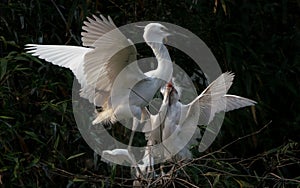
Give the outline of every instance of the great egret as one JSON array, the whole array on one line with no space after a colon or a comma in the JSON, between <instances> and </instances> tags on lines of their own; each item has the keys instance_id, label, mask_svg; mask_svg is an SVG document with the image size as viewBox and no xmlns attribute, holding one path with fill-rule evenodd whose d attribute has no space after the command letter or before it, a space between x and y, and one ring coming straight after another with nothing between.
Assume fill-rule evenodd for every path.
<instances>
[{"instance_id":1,"label":"great egret","mask_svg":"<svg viewBox=\"0 0 300 188\"><path fill-rule=\"evenodd\" d=\"M227 72L221 75L214 81L197 97L193 101L186 105L179 102L179 95L173 84L170 81L166 86L163 102L160 109L160 117L157 115L151 115L150 117L153 123L152 126L156 127L160 124L162 132L161 136L159 130L148 133L148 139L154 143L158 143L162 141L164 145L164 154L167 159L175 155L177 159L190 159L192 155L189 150L189 148L192 144L196 143L196 139L191 137L197 128L198 123L209 126L216 114L222 111L227 112L236 109L256 104L256 102L252 100L238 96L226 94L233 82L234 74ZM196 117L200 121L193 121L195 118L197 107L200 112L198 113L199 117ZM192 140L185 140L188 138Z\"/></svg>"},{"instance_id":2,"label":"great egret","mask_svg":"<svg viewBox=\"0 0 300 188\"><path fill-rule=\"evenodd\" d=\"M171 34L165 26L159 23L150 23L144 27L144 32L143 37L146 43L151 47L158 62L157 69L144 73L135 65L130 74L125 75L133 79L123 78L121 84L125 91L119 91L118 96L118 102L117 106L113 107L111 101L112 92L112 87L116 78L123 69L136 60L137 51L131 40L126 38L116 26L110 17L106 18L100 14L100 18L93 16L94 19L87 17L88 21L84 22L82 37L83 47L59 45L48 45L26 44L27 52L33 55L57 65L71 69L81 85L81 90L80 95L88 100L96 106L101 106L102 110L97 116L93 122L93 124L109 122L114 123L120 119L135 116L132 131L136 130L138 123L136 119L141 119L143 109L153 97L158 90L165 84L165 80L171 79L173 69L171 59L167 49L163 43L164 38ZM129 89L132 79L140 81L134 86L134 90L131 94L131 100L129 101L127 96L122 93ZM131 112L128 112L128 108L124 108L129 104Z\"/></svg>"}]
</instances>

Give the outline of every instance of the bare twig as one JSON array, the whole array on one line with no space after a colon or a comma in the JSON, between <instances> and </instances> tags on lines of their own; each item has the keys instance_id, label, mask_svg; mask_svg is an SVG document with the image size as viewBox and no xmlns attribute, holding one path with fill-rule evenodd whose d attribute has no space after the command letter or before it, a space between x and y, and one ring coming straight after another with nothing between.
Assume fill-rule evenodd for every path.
<instances>
[{"instance_id":1,"label":"bare twig","mask_svg":"<svg viewBox=\"0 0 300 188\"><path fill-rule=\"evenodd\" d=\"M72 39L73 38L77 44L80 44L80 40L79 42L73 34L67 21L57 5L54 0L51 0L52 3L55 7L63 21L64 22L67 29ZM66 42L67 44L70 40L70 39Z\"/></svg>"},{"instance_id":2,"label":"bare twig","mask_svg":"<svg viewBox=\"0 0 300 188\"><path fill-rule=\"evenodd\" d=\"M87 181L96 183L103 182L103 180L107 180L111 178L106 176L100 175L96 175L98 174L90 173L93 175L80 175L69 172L68 171L57 168L56 168L49 171L53 174L57 175L71 179L81 179ZM133 179L125 178L115 177L116 182L114 182L116 186L117 185L124 187L131 187L131 185L125 185L124 183L127 182L133 181ZM117 183L116 181L120 181L118 182ZM121 182L124 182L122 183L118 183Z\"/></svg>"},{"instance_id":3,"label":"bare twig","mask_svg":"<svg viewBox=\"0 0 300 188\"><path fill-rule=\"evenodd\" d=\"M273 173L268 173L271 175L278 179L278 180L283 181L287 181L297 183L299 186L300 182L300 181L295 179L284 178L279 176L278 175Z\"/></svg>"},{"instance_id":4,"label":"bare twig","mask_svg":"<svg viewBox=\"0 0 300 188\"><path fill-rule=\"evenodd\" d=\"M231 145L232 145L237 142L243 139L253 136L258 134L268 126L272 123L272 120L270 121L260 129L256 131L241 137L240 137L233 141L227 144L215 152L219 152L223 150Z\"/></svg>"},{"instance_id":5,"label":"bare twig","mask_svg":"<svg viewBox=\"0 0 300 188\"><path fill-rule=\"evenodd\" d=\"M233 141L227 144L221 148L215 151L202 156L198 158L196 158L192 160L187 163L183 164L180 168L177 169L179 170L195 162L196 161L200 160L208 156L210 156L216 153L219 153L223 151L221 150L223 150L237 142L241 140L255 135L258 134L267 127L271 124L272 120L269 122L261 128L260 129L256 131L241 137L240 137Z\"/></svg>"},{"instance_id":6,"label":"bare twig","mask_svg":"<svg viewBox=\"0 0 300 188\"><path fill-rule=\"evenodd\" d=\"M177 181L175 182L179 182L177 183L182 182L186 184L190 186L188 186L186 187L192 186L190 187L198 188L199 188L199 187L191 183L189 183L189 182L185 180L180 178L176 178L175 180Z\"/></svg>"}]
</instances>

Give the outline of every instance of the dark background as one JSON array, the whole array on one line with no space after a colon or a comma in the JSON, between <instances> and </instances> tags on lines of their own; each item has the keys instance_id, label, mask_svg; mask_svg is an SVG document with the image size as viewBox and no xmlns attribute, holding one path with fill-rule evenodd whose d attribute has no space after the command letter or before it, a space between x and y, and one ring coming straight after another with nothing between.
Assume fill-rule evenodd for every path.
<instances>
[{"instance_id":1,"label":"dark background","mask_svg":"<svg viewBox=\"0 0 300 188\"><path fill-rule=\"evenodd\" d=\"M184 168L188 175L179 169L176 176L186 181L180 184L174 180L177 187L192 186L187 183L202 187L270 187L293 187L300 183L299 168L300 103L299 99L300 67L300 0L245 0L241 1L229 0L187 0L183 1L111 0L107 1L75 0L40 0L8 1L2 0L0 4L0 164L0 187L98 187L131 185L130 169L126 167L110 166L98 159L82 138L78 130L73 116L71 99L73 76L72 72L24 53L24 44L30 43L53 44L80 45L81 26L87 16L103 14L105 16L110 15L117 26L139 21L155 20L169 22L188 29L200 37L211 50L217 59L223 71L233 71L236 76L230 93L250 98L258 102L255 108L247 108L227 113L221 132L212 146L204 153L193 152L196 159ZM172 58L188 72L192 74L194 70L175 49L169 48ZM127 139L129 134L125 134L121 129L116 129L116 134ZM223 146L233 141L227 148ZM145 53L152 53L148 48Z\"/></svg>"}]
</instances>

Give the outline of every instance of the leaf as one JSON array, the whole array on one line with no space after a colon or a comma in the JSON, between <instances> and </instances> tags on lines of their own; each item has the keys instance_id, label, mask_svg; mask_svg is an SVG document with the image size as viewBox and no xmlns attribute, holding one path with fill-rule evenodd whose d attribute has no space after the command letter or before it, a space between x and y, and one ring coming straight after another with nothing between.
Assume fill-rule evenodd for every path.
<instances>
[{"instance_id":1,"label":"leaf","mask_svg":"<svg viewBox=\"0 0 300 188\"><path fill-rule=\"evenodd\" d=\"M222 9L223 9L225 15L227 15L227 10L226 5L224 0L221 0Z\"/></svg>"},{"instance_id":2,"label":"leaf","mask_svg":"<svg viewBox=\"0 0 300 188\"><path fill-rule=\"evenodd\" d=\"M28 61L28 59L18 54L19 55L14 58L15 60L24 61Z\"/></svg>"},{"instance_id":3,"label":"leaf","mask_svg":"<svg viewBox=\"0 0 300 188\"><path fill-rule=\"evenodd\" d=\"M56 139L54 144L54 148L57 149L60 139L60 138L59 134Z\"/></svg>"},{"instance_id":4,"label":"leaf","mask_svg":"<svg viewBox=\"0 0 300 188\"><path fill-rule=\"evenodd\" d=\"M116 165L114 165L113 164L110 178L111 182L111 188L113 186L115 182L116 170Z\"/></svg>"},{"instance_id":5,"label":"leaf","mask_svg":"<svg viewBox=\"0 0 300 188\"><path fill-rule=\"evenodd\" d=\"M35 133L30 131L24 131L30 138L40 143L40 144L45 145L45 143L41 141Z\"/></svg>"},{"instance_id":6,"label":"leaf","mask_svg":"<svg viewBox=\"0 0 300 188\"><path fill-rule=\"evenodd\" d=\"M71 181L76 182L84 182L86 180L82 179L76 177Z\"/></svg>"},{"instance_id":7,"label":"leaf","mask_svg":"<svg viewBox=\"0 0 300 188\"><path fill-rule=\"evenodd\" d=\"M68 160L76 158L85 154L86 153L81 153L73 155L66 159Z\"/></svg>"},{"instance_id":8,"label":"leaf","mask_svg":"<svg viewBox=\"0 0 300 188\"><path fill-rule=\"evenodd\" d=\"M214 3L213 13L215 14L217 10L218 2L218 0L215 0Z\"/></svg>"},{"instance_id":9,"label":"leaf","mask_svg":"<svg viewBox=\"0 0 300 188\"><path fill-rule=\"evenodd\" d=\"M207 176L217 176L219 174L216 172L208 172L203 175Z\"/></svg>"},{"instance_id":10,"label":"leaf","mask_svg":"<svg viewBox=\"0 0 300 188\"><path fill-rule=\"evenodd\" d=\"M34 62L36 62L41 65L44 66L46 65L40 60L40 59L36 57L31 55L31 54L26 53L22 53L22 56L26 57L28 62L28 60L30 60Z\"/></svg>"},{"instance_id":11,"label":"leaf","mask_svg":"<svg viewBox=\"0 0 300 188\"><path fill-rule=\"evenodd\" d=\"M253 188L254 186L250 184L249 183L242 180L238 180L234 178L233 178L239 185L241 188Z\"/></svg>"},{"instance_id":12,"label":"leaf","mask_svg":"<svg viewBox=\"0 0 300 188\"><path fill-rule=\"evenodd\" d=\"M251 109L250 107L253 119L257 126L258 124L258 122L256 114L255 106L251 106Z\"/></svg>"},{"instance_id":13,"label":"leaf","mask_svg":"<svg viewBox=\"0 0 300 188\"><path fill-rule=\"evenodd\" d=\"M13 117L5 116L0 116L1 119L15 119Z\"/></svg>"},{"instance_id":14,"label":"leaf","mask_svg":"<svg viewBox=\"0 0 300 188\"><path fill-rule=\"evenodd\" d=\"M215 187L219 181L220 177L220 174L217 174L215 180L214 178L213 187Z\"/></svg>"},{"instance_id":15,"label":"leaf","mask_svg":"<svg viewBox=\"0 0 300 188\"><path fill-rule=\"evenodd\" d=\"M40 161L40 157L35 157L30 163L28 167L30 168L34 166Z\"/></svg>"},{"instance_id":16,"label":"leaf","mask_svg":"<svg viewBox=\"0 0 300 188\"><path fill-rule=\"evenodd\" d=\"M2 58L0 59L1 65L0 80L3 80L1 79L5 76L7 69L7 59Z\"/></svg>"}]
</instances>

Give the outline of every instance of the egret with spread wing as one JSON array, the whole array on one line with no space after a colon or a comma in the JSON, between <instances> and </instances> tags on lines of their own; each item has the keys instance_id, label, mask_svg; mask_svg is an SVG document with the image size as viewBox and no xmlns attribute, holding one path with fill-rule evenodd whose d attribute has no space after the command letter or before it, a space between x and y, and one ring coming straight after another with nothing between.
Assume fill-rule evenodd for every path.
<instances>
[{"instance_id":1,"label":"egret with spread wing","mask_svg":"<svg viewBox=\"0 0 300 188\"><path fill-rule=\"evenodd\" d=\"M160 109L160 115L165 115L165 118L160 118L156 115L151 117L154 126L157 127L157 123L161 123L162 129L162 134L157 130L149 134L148 140L149 139L154 143L162 141L164 145L164 154L167 159L175 155L180 159L188 159L193 157L188 148L197 141L192 136L197 128L197 124L209 125L213 120L215 116L215 114L223 111L225 112L256 104L256 102L252 100L238 96L226 94L232 84L234 76L232 73L226 72L221 75L214 81L197 97L193 101L186 105L179 102L179 94L171 82L167 84L162 105Z\"/></svg>"},{"instance_id":2,"label":"egret with spread wing","mask_svg":"<svg viewBox=\"0 0 300 188\"><path fill-rule=\"evenodd\" d=\"M132 79L139 80L135 86L129 102L128 97L122 93L118 93L120 103L113 107L111 103L112 89L115 80L123 69L136 60L137 53L134 45L131 40L126 38L122 33L115 25L110 17L107 19L101 15L100 18L94 16L94 19L90 18L84 23L82 37L83 47L60 45L48 45L26 44L26 50L33 55L57 65L71 69L81 85L80 96L87 99L96 106L101 106L102 110L93 122L93 124L108 122L114 123L120 118L127 118L131 115L140 120L143 109L153 97L158 90L166 83L164 80L170 80L172 75L173 67L167 48L163 45L163 39L171 34L166 27L158 23L151 23L145 26L143 37L146 43L151 47L158 62L157 69L144 73L140 70L138 66L134 66L131 71L132 74L127 74L131 79L124 78L122 81L122 86L126 91L132 87L128 87L131 83ZM129 114L128 108L123 108L129 103L131 111ZM135 121L132 129L135 130L138 123Z\"/></svg>"}]
</instances>

